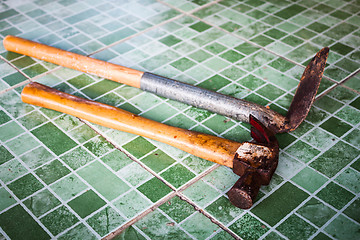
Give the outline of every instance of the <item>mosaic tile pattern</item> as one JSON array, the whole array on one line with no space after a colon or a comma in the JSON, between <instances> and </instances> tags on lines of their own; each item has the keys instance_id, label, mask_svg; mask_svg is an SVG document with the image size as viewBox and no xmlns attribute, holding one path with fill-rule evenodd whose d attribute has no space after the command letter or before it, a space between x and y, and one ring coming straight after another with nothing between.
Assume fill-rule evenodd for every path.
<instances>
[{"instance_id":1,"label":"mosaic tile pattern","mask_svg":"<svg viewBox=\"0 0 360 240\"><path fill-rule=\"evenodd\" d=\"M28 0L24 1L5 1L0 4L0 39L12 34L103 60L144 71L148 71L267 106L285 115L305 66L318 50L325 46L330 46L329 59L316 101L304 123L293 132L277 135L281 149L278 168L270 184L261 188L257 201L250 210L242 210L230 205L226 193L239 178L230 169L204 160L167 145L142 137L106 128L54 111L25 104L20 99L21 89L30 81L36 81L72 94L112 105L166 124L207 133L238 141L250 140L249 125L200 109L104 79L7 51L0 46L0 239L21 239L25 236L36 239L98 239L103 237L121 239L280 239L358 239L360 230L360 152L359 41L360 5L358 1L286 1L209 1L205 0L125 1Z\"/></svg>"}]
</instances>

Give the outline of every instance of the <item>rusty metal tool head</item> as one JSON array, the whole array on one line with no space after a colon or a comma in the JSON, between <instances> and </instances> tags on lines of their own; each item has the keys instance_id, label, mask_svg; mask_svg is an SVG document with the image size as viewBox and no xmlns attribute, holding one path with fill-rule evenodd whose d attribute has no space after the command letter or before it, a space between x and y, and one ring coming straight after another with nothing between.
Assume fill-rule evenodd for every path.
<instances>
[{"instance_id":1,"label":"rusty metal tool head","mask_svg":"<svg viewBox=\"0 0 360 240\"><path fill-rule=\"evenodd\" d=\"M153 121L112 106L90 100L85 99L59 91L38 83L30 82L23 90L21 96L23 102L51 109L72 115L91 122L107 127L147 137L173 146L204 159L233 168L234 173L240 176L240 180L235 185L228 193L230 201L236 206L242 208L247 208L251 207L261 185L268 184L277 166L279 149L277 141L274 134L253 117L251 116L249 120L252 126L251 134L255 141L242 143L202 133L179 128Z\"/></svg>"},{"instance_id":2,"label":"rusty metal tool head","mask_svg":"<svg viewBox=\"0 0 360 240\"><path fill-rule=\"evenodd\" d=\"M223 115L240 121L249 122L249 116L252 115L262 122L266 127L275 133L286 132L296 129L306 117L310 109L316 94L322 78L329 50L327 47L320 50L310 62L306 68L302 76L289 110L286 117L272 110L260 105L240 99L225 95L195 86L146 72L139 71L66 51L28 40L13 36L8 36L3 39L4 49L44 60L56 64L88 73L91 73L107 79L132 86L158 95L164 97L179 101Z\"/></svg>"},{"instance_id":3,"label":"rusty metal tool head","mask_svg":"<svg viewBox=\"0 0 360 240\"><path fill-rule=\"evenodd\" d=\"M273 132L268 129L254 117L251 114L249 121L251 125L251 135L255 141L255 143L245 142L238 148L234 157L233 168L234 173L240 176L240 178L230 190L227 194L228 194L230 201L236 206L245 209L250 208L255 200L258 192L261 185L268 185L277 167L279 154L279 147L278 142Z\"/></svg>"},{"instance_id":4,"label":"rusty metal tool head","mask_svg":"<svg viewBox=\"0 0 360 240\"><path fill-rule=\"evenodd\" d=\"M252 115L260 121L269 129L275 133L289 132L296 129L306 117L311 107L314 100L322 78L329 51L329 48L325 47L319 51L309 63L306 68L301 78L296 92L286 117L264 106L247 101L222 94L167 78L162 77L151 73L144 73L141 79L141 84L140 88L146 91L151 92L164 97L176 100L223 115L227 116L236 120L245 122L249 122L249 116Z\"/></svg>"}]
</instances>

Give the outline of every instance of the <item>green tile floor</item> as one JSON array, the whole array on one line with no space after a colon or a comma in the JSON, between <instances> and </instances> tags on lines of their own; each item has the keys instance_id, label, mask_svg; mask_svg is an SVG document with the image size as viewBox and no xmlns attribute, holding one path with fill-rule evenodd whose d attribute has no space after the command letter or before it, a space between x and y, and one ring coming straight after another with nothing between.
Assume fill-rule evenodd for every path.
<instances>
[{"instance_id":1,"label":"green tile floor","mask_svg":"<svg viewBox=\"0 0 360 240\"><path fill-rule=\"evenodd\" d=\"M360 75L360 2L356 0L331 0L327 1L305 0L250 0L246 1L168 0L109 1L87 0L14 0L0 2L0 39L12 34L68 50L144 71L149 71L236 97L266 105L282 114L286 114L304 67L316 52L326 46L331 47L327 67L314 105L304 123L294 132L277 135L281 148L278 168L269 186L262 187L257 201L250 210L237 209L229 203L226 193L238 178L230 169L211 163L159 142L92 124L64 114L22 103L20 97L21 89L30 81L37 81L69 93L106 103L167 124L208 133L239 141L249 140L249 125L127 86L7 51L0 46L0 239L87 239L112 238L120 232L119 239L360 239Z\"/></svg>"}]
</instances>

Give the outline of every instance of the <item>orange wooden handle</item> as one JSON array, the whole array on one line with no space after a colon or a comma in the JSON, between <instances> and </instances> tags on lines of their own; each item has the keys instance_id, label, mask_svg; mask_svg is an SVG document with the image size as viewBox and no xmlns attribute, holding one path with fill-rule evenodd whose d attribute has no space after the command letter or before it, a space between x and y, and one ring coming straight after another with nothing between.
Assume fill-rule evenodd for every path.
<instances>
[{"instance_id":1,"label":"orange wooden handle","mask_svg":"<svg viewBox=\"0 0 360 240\"><path fill-rule=\"evenodd\" d=\"M124 84L135 87L140 88L140 80L143 74L143 72L129 68L107 62L95 59L74 53L28 40L9 35L4 38L3 43L6 50L29 56L36 58L59 65L84 72L89 73Z\"/></svg>"},{"instance_id":2,"label":"orange wooden handle","mask_svg":"<svg viewBox=\"0 0 360 240\"><path fill-rule=\"evenodd\" d=\"M141 117L121 109L101 103L85 99L56 90L38 83L32 82L27 85L23 90L21 96L23 102L51 109L81 118L96 124L146 137L171 145L201 158L233 168L233 161L236 151L242 143L229 140L210 135L174 127Z\"/></svg>"}]
</instances>

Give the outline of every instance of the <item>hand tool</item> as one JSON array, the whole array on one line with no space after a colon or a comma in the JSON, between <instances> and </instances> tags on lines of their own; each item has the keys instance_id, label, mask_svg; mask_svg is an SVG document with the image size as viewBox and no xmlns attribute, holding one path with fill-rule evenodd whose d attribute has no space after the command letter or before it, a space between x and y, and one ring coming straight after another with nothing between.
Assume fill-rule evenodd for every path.
<instances>
[{"instance_id":1,"label":"hand tool","mask_svg":"<svg viewBox=\"0 0 360 240\"><path fill-rule=\"evenodd\" d=\"M246 209L251 207L255 199L261 185L268 185L277 166L279 150L278 143L273 133L267 129L257 120L251 116L249 121L252 126L251 133L256 142L245 142L241 143L202 133L183 129L171 126L148 119L142 117L109 105L85 99L59 91L36 82L31 82L22 90L21 97L23 102L51 109L72 115L103 126L139 135L171 145L199 157L228 167L233 168L234 173L241 177L228 193L229 199L235 206Z\"/></svg>"},{"instance_id":2,"label":"hand tool","mask_svg":"<svg viewBox=\"0 0 360 240\"><path fill-rule=\"evenodd\" d=\"M251 114L260 121L268 128L275 133L286 132L296 129L306 117L314 100L322 78L329 50L330 49L326 47L319 51L307 66L302 76L296 92L286 116L280 114L263 106L240 99L214 92L198 87L167 78L150 73L136 70L84 56L10 35L4 38L3 43L6 50L15 52L33 57L69 68L97 75L104 78L139 88L146 91L154 93L160 96L176 100L201 108L224 115L239 121L249 122L249 115Z\"/></svg>"}]
</instances>

